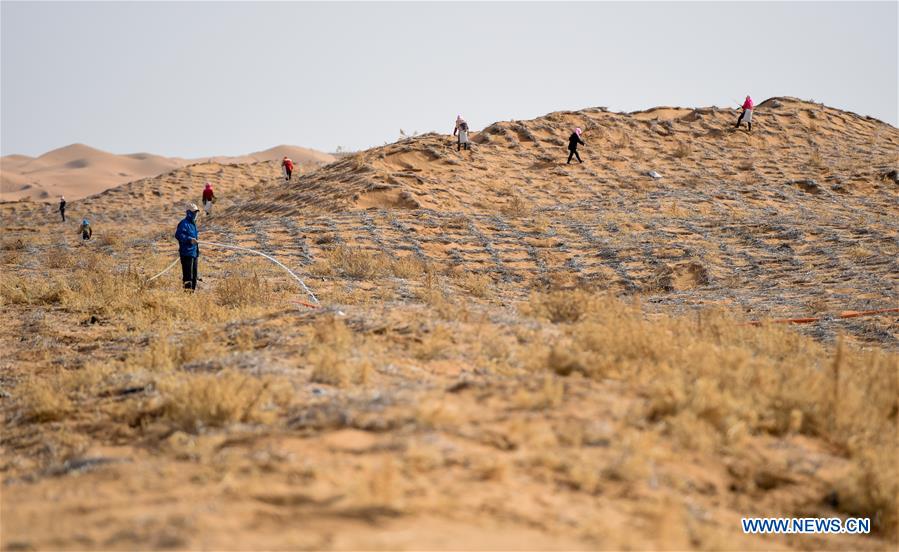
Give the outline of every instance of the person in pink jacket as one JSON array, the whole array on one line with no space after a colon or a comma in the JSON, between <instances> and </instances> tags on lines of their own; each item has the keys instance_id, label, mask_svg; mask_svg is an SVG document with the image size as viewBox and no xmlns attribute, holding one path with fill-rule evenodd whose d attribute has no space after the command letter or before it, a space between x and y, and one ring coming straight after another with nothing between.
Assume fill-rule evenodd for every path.
<instances>
[{"instance_id":1,"label":"person in pink jacket","mask_svg":"<svg viewBox=\"0 0 899 552\"><path fill-rule=\"evenodd\" d=\"M750 96L748 94L742 106L743 110L737 121L735 128L739 128L740 125L744 118L748 125L749 132L751 132L752 124L752 116L753 112L754 104Z\"/></svg>"}]
</instances>

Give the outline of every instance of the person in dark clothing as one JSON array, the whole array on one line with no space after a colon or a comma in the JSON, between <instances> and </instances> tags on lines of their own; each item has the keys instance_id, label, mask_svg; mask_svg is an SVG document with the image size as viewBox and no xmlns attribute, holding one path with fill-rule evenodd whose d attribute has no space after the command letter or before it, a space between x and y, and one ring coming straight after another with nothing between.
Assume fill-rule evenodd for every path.
<instances>
[{"instance_id":1,"label":"person in dark clothing","mask_svg":"<svg viewBox=\"0 0 899 552\"><path fill-rule=\"evenodd\" d=\"M92 236L92 230L88 219L84 218L78 231L81 233L82 239L84 241L90 240Z\"/></svg>"},{"instance_id":2,"label":"person in dark clothing","mask_svg":"<svg viewBox=\"0 0 899 552\"><path fill-rule=\"evenodd\" d=\"M579 163L583 163L577 151L577 144L586 145L584 141L581 140L580 136L582 132L581 128L576 128L569 138L569 142L568 149L570 153L568 157L567 164L570 164L573 156L576 157Z\"/></svg>"},{"instance_id":3,"label":"person in dark clothing","mask_svg":"<svg viewBox=\"0 0 899 552\"><path fill-rule=\"evenodd\" d=\"M179 253L182 269L182 278L184 289L194 291L196 287L198 276L198 259L199 255L198 238L198 232L195 220L199 209L194 203L188 205L185 218L179 223L175 234L175 238L179 243Z\"/></svg>"},{"instance_id":4,"label":"person in dark clothing","mask_svg":"<svg viewBox=\"0 0 899 552\"><path fill-rule=\"evenodd\" d=\"M63 222L67 221L66 220L65 215L66 202L65 198L61 196L60 202L59 205L59 211L61 215L62 221Z\"/></svg>"}]
</instances>

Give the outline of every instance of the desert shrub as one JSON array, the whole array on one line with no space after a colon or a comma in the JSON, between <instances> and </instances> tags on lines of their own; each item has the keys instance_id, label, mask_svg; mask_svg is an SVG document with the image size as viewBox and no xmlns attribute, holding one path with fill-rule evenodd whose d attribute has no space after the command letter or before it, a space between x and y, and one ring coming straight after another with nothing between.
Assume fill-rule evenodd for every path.
<instances>
[{"instance_id":1,"label":"desert shrub","mask_svg":"<svg viewBox=\"0 0 899 552\"><path fill-rule=\"evenodd\" d=\"M273 296L272 288L264 278L254 269L244 269L233 272L218 282L214 291L219 304L228 307L242 307L253 306L267 303L271 301Z\"/></svg>"},{"instance_id":2,"label":"desert shrub","mask_svg":"<svg viewBox=\"0 0 899 552\"><path fill-rule=\"evenodd\" d=\"M48 305L65 303L71 296L72 291L67 282L59 278L37 277L22 277L17 275L3 274L0 278L0 304Z\"/></svg>"},{"instance_id":3,"label":"desert shrub","mask_svg":"<svg viewBox=\"0 0 899 552\"><path fill-rule=\"evenodd\" d=\"M825 164L823 159L820 153L816 148L810 153L806 162L806 166L812 168L822 168Z\"/></svg>"},{"instance_id":4,"label":"desert shrub","mask_svg":"<svg viewBox=\"0 0 899 552\"><path fill-rule=\"evenodd\" d=\"M70 412L72 405L64 390L55 378L32 376L19 384L16 390L22 411L26 419L37 422L45 422L61 420Z\"/></svg>"},{"instance_id":5,"label":"desert shrub","mask_svg":"<svg viewBox=\"0 0 899 552\"><path fill-rule=\"evenodd\" d=\"M382 254L349 246L341 245L330 251L312 267L312 273L319 275L340 275L355 279L366 280L386 276L390 270L390 261Z\"/></svg>"},{"instance_id":6,"label":"desert shrub","mask_svg":"<svg viewBox=\"0 0 899 552\"><path fill-rule=\"evenodd\" d=\"M268 421L264 408L281 399L273 392L271 380L258 378L230 370L215 374L193 374L177 373L158 382L158 387L164 399L163 419L174 426L185 431L195 432L207 427L219 427L235 422L255 422Z\"/></svg>"},{"instance_id":7,"label":"desert shrub","mask_svg":"<svg viewBox=\"0 0 899 552\"><path fill-rule=\"evenodd\" d=\"M360 351L360 343L343 321L335 318L328 318L318 323L315 328L315 336L306 356L306 360L312 369L310 379L315 382L341 387L354 383L365 383L368 379L371 366L368 359Z\"/></svg>"},{"instance_id":8,"label":"desert shrub","mask_svg":"<svg viewBox=\"0 0 899 552\"><path fill-rule=\"evenodd\" d=\"M23 252L18 250L9 250L3 252L2 257L1 263L5 265L17 265L21 263L23 256Z\"/></svg>"},{"instance_id":9,"label":"desert shrub","mask_svg":"<svg viewBox=\"0 0 899 552\"><path fill-rule=\"evenodd\" d=\"M455 278L455 282L473 296L482 298L487 296L492 282L491 277L486 274L478 274L470 272L463 272Z\"/></svg>"},{"instance_id":10,"label":"desert shrub","mask_svg":"<svg viewBox=\"0 0 899 552\"><path fill-rule=\"evenodd\" d=\"M673 150L672 154L675 158L682 159L687 157L691 154L691 149L688 143L679 141Z\"/></svg>"},{"instance_id":11,"label":"desert shrub","mask_svg":"<svg viewBox=\"0 0 899 552\"><path fill-rule=\"evenodd\" d=\"M899 392L899 359L895 354L878 351L849 351L841 345L832 350L784 326L744 327L723 312L707 311L691 321L665 316L649 321L637 306L602 297L574 302L570 293L565 299L541 297L532 303L552 314L549 319L575 321L562 328L564 335L549 345L538 345L537 366L563 376L577 372L596 379L621 379L645 400L644 419L661 427L686 447L717 448L736 444L744 436L759 433L781 435L793 432L822 437L844 448L853 460L855 472L842 481L849 511L867 514L883 528L895 527L897 512L895 498L899 489L899 472L894 460L897 443L896 411ZM584 310L571 304L593 304Z\"/></svg>"},{"instance_id":12,"label":"desert shrub","mask_svg":"<svg viewBox=\"0 0 899 552\"><path fill-rule=\"evenodd\" d=\"M125 364L129 371L147 370L153 372L166 372L174 370L187 363L209 357L217 348L219 343L208 331L194 330L177 340L166 333L161 334L151 341L146 346L135 352L125 360Z\"/></svg>"},{"instance_id":13,"label":"desert shrub","mask_svg":"<svg viewBox=\"0 0 899 552\"><path fill-rule=\"evenodd\" d=\"M44 257L44 264L47 268L58 269L69 268L73 266L75 262L75 258L69 250L61 247L56 247L47 250Z\"/></svg>"},{"instance_id":14,"label":"desert shrub","mask_svg":"<svg viewBox=\"0 0 899 552\"><path fill-rule=\"evenodd\" d=\"M445 326L440 325L421 335L413 349L414 358L424 361L434 360L440 358L444 358L452 352L453 346L453 332Z\"/></svg>"},{"instance_id":15,"label":"desert shrub","mask_svg":"<svg viewBox=\"0 0 899 552\"><path fill-rule=\"evenodd\" d=\"M89 268L76 268L71 278L73 291L67 298L65 306L71 310L109 315L133 312L137 304L136 300L142 287L142 277L130 267L117 267L108 262L87 259L86 263Z\"/></svg>"},{"instance_id":16,"label":"desert shrub","mask_svg":"<svg viewBox=\"0 0 899 552\"><path fill-rule=\"evenodd\" d=\"M508 217L521 218L530 216L533 211L533 206L518 194L514 194L507 202L500 207L500 212Z\"/></svg>"},{"instance_id":17,"label":"desert shrub","mask_svg":"<svg viewBox=\"0 0 899 552\"><path fill-rule=\"evenodd\" d=\"M612 148L618 150L626 148L631 145L631 139L630 134L623 130L618 132L615 138L611 142Z\"/></svg>"},{"instance_id":18,"label":"desert shrub","mask_svg":"<svg viewBox=\"0 0 899 552\"><path fill-rule=\"evenodd\" d=\"M570 323L579 321L591 307L594 300L593 295L583 290L558 290L545 293L532 294L529 304L522 309L526 313L540 318L544 318L554 323Z\"/></svg>"},{"instance_id":19,"label":"desert shrub","mask_svg":"<svg viewBox=\"0 0 899 552\"><path fill-rule=\"evenodd\" d=\"M8 238L3 240L0 244L0 249L7 251L25 251L28 245L24 238Z\"/></svg>"},{"instance_id":20,"label":"desert shrub","mask_svg":"<svg viewBox=\"0 0 899 552\"><path fill-rule=\"evenodd\" d=\"M392 261L390 265L391 272L397 277L409 279L418 277L425 273L427 269L426 263L417 257L411 256L405 256Z\"/></svg>"},{"instance_id":21,"label":"desert shrub","mask_svg":"<svg viewBox=\"0 0 899 552\"><path fill-rule=\"evenodd\" d=\"M96 238L96 242L101 246L108 247L116 251L120 251L124 249L125 241L123 237L119 234L114 233L110 234L105 234L105 233Z\"/></svg>"}]
</instances>

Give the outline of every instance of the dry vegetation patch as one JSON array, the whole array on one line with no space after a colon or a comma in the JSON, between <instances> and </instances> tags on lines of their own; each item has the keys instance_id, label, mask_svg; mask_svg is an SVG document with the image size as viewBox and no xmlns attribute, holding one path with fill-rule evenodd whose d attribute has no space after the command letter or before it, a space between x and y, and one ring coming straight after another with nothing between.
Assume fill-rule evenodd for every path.
<instances>
[{"instance_id":1,"label":"dry vegetation patch","mask_svg":"<svg viewBox=\"0 0 899 552\"><path fill-rule=\"evenodd\" d=\"M269 283L269 279L260 274L259 270L253 267L243 267L231 272L217 283L215 290L218 303L226 307L239 307L256 306L270 303L274 296L272 287Z\"/></svg>"},{"instance_id":2,"label":"dry vegetation patch","mask_svg":"<svg viewBox=\"0 0 899 552\"><path fill-rule=\"evenodd\" d=\"M163 415L165 420L184 431L195 432L207 427L216 427L235 422L272 422L272 403L283 401L283 395L279 397L274 389L276 385L272 380L253 377L230 369L216 374L193 374L179 373L163 379L157 384L164 398Z\"/></svg>"},{"instance_id":3,"label":"dry vegetation patch","mask_svg":"<svg viewBox=\"0 0 899 552\"><path fill-rule=\"evenodd\" d=\"M693 321L663 316L649 322L638 308L607 297L586 300L582 291L561 291L537 297L532 303L535 311L555 322L567 322L562 339L551 345L537 345L531 357L543 359L536 365L563 376L577 372L595 379L613 378L625 381L645 399L645 420L660 425L685 446L715 449L738 445L745 436L761 433L779 435L795 432L826 439L845 448L859 470L845 490L852 498L852 511L870 516L885 530L897 521L896 503L883 497L899 492L899 469L885 467L895 456L897 441L896 412L899 393L899 363L894 355L878 351L848 351L840 347L835 352L782 326L755 328L740 325L723 313L704 313Z\"/></svg>"},{"instance_id":4,"label":"dry vegetation patch","mask_svg":"<svg viewBox=\"0 0 899 552\"><path fill-rule=\"evenodd\" d=\"M338 275L360 280L367 280L379 278L387 275L390 271L391 266L389 260L385 255L363 249L343 245L339 245L326 253L324 259L318 261L310 270L313 274L337 276Z\"/></svg>"},{"instance_id":5,"label":"dry vegetation patch","mask_svg":"<svg viewBox=\"0 0 899 552\"><path fill-rule=\"evenodd\" d=\"M311 368L310 380L315 382L342 387L353 383L362 384L368 381L372 367L371 358L365 347L364 340L352 332L343 321L335 317L327 317L316 324L314 340L306 355L306 361Z\"/></svg>"}]
</instances>

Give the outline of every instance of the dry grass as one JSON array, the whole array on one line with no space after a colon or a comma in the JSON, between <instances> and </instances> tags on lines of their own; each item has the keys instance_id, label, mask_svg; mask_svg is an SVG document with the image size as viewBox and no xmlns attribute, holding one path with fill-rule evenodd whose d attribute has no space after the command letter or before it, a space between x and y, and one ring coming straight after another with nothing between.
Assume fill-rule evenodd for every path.
<instances>
[{"instance_id":1,"label":"dry grass","mask_svg":"<svg viewBox=\"0 0 899 552\"><path fill-rule=\"evenodd\" d=\"M425 262L414 256L410 256L401 257L392 261L390 265L390 269L393 274L400 278L411 279L421 277L428 269Z\"/></svg>"},{"instance_id":2,"label":"dry grass","mask_svg":"<svg viewBox=\"0 0 899 552\"><path fill-rule=\"evenodd\" d=\"M179 341L165 332L154 339L145 347L128 356L123 363L129 371L170 372L182 367L184 364L202 359L210 358L220 347L218 342L210 332L191 328L191 332L185 335Z\"/></svg>"},{"instance_id":3,"label":"dry grass","mask_svg":"<svg viewBox=\"0 0 899 552\"><path fill-rule=\"evenodd\" d=\"M64 304L72 295L72 290L66 282L59 277L47 278L24 277L14 274L4 274L0 280L0 304L9 304L30 305L35 306Z\"/></svg>"},{"instance_id":4,"label":"dry grass","mask_svg":"<svg viewBox=\"0 0 899 552\"><path fill-rule=\"evenodd\" d=\"M216 374L176 374L162 380L158 384L160 391L165 399L163 410L163 419L172 425L185 431L196 432L207 427L217 427L236 422L271 422L271 407L273 402L282 400L273 390L273 381L257 378L229 370Z\"/></svg>"},{"instance_id":5,"label":"dry grass","mask_svg":"<svg viewBox=\"0 0 899 552\"><path fill-rule=\"evenodd\" d=\"M819 169L823 168L826 165L821 155L819 150L815 147L808 156L805 164L808 168Z\"/></svg>"},{"instance_id":6,"label":"dry grass","mask_svg":"<svg viewBox=\"0 0 899 552\"><path fill-rule=\"evenodd\" d=\"M108 234L105 233L96 238L96 242L101 246L110 248L116 251L122 251L125 245L125 241L120 234L116 234L112 233Z\"/></svg>"},{"instance_id":7,"label":"dry grass","mask_svg":"<svg viewBox=\"0 0 899 552\"><path fill-rule=\"evenodd\" d=\"M45 377L33 376L27 379L16 388L16 394L19 398L20 407L26 420L37 422L47 422L60 420L67 416L72 408L72 404L68 397L64 388L59 385L58 379Z\"/></svg>"},{"instance_id":8,"label":"dry grass","mask_svg":"<svg viewBox=\"0 0 899 552\"><path fill-rule=\"evenodd\" d=\"M876 253L863 245L855 245L847 250L847 255L854 260L858 261L862 261L873 257Z\"/></svg>"},{"instance_id":9,"label":"dry grass","mask_svg":"<svg viewBox=\"0 0 899 552\"><path fill-rule=\"evenodd\" d=\"M500 212L506 216L514 218L523 218L531 216L533 212L533 205L519 195L515 194L504 204L499 208Z\"/></svg>"},{"instance_id":10,"label":"dry grass","mask_svg":"<svg viewBox=\"0 0 899 552\"><path fill-rule=\"evenodd\" d=\"M226 307L243 307L260 305L270 303L274 296L272 288L267 279L260 275L259 271L254 268L246 268L231 273L219 282L214 290L219 304Z\"/></svg>"},{"instance_id":11,"label":"dry grass","mask_svg":"<svg viewBox=\"0 0 899 552\"><path fill-rule=\"evenodd\" d=\"M666 202L662 203L660 211L668 217L679 218L686 218L689 216L689 212L685 209L676 201Z\"/></svg>"},{"instance_id":12,"label":"dry grass","mask_svg":"<svg viewBox=\"0 0 899 552\"><path fill-rule=\"evenodd\" d=\"M386 256L375 252L343 245L339 245L325 254L325 258L318 261L310 270L313 274L334 276L338 275L361 280L368 280L386 276L390 270L390 263Z\"/></svg>"},{"instance_id":13,"label":"dry grass","mask_svg":"<svg viewBox=\"0 0 899 552\"><path fill-rule=\"evenodd\" d=\"M28 247L28 243L25 238L18 237L13 239L8 238L4 239L0 244L0 248L4 251L25 251Z\"/></svg>"},{"instance_id":14,"label":"dry grass","mask_svg":"<svg viewBox=\"0 0 899 552\"><path fill-rule=\"evenodd\" d=\"M428 361L446 357L450 355L453 348L453 332L447 327L442 325L438 325L420 337L417 344L413 349L413 353L416 358L423 361Z\"/></svg>"},{"instance_id":15,"label":"dry grass","mask_svg":"<svg viewBox=\"0 0 899 552\"><path fill-rule=\"evenodd\" d=\"M630 146L632 141L631 135L627 131L622 130L617 133L611 142L611 147L616 150L624 149Z\"/></svg>"},{"instance_id":16,"label":"dry grass","mask_svg":"<svg viewBox=\"0 0 899 552\"><path fill-rule=\"evenodd\" d=\"M470 272L464 272L454 278L455 283L457 284L470 294L479 298L483 298L487 296L493 281L489 275Z\"/></svg>"},{"instance_id":17,"label":"dry grass","mask_svg":"<svg viewBox=\"0 0 899 552\"><path fill-rule=\"evenodd\" d=\"M840 347L834 352L783 327L752 328L738 325L720 313L706 313L694 325L668 316L648 322L639 309L611 299L596 298L589 307L577 308L586 303L581 292L556 292L531 301L552 320L574 322L565 328L565 337L554 345L538 345L543 361L537 365L561 375L580 373L588 377L621 379L646 398L644 417L682 439L684 446L711 448L737 445L743 437L760 432L781 436L791 431L825 438L846 448L860 470L847 486L851 490L853 510L879 520L882 529L893 527L897 520L895 496L899 489L899 468L888 467L896 447L896 398L899 394L897 357L881 352L848 351Z\"/></svg>"},{"instance_id":18,"label":"dry grass","mask_svg":"<svg viewBox=\"0 0 899 552\"><path fill-rule=\"evenodd\" d=\"M354 383L364 384L369 379L372 367L370 359L363 349L362 344L341 319L331 317L320 321L315 327L315 338L306 355L306 361L311 368L310 380L316 382L341 387Z\"/></svg>"},{"instance_id":19,"label":"dry grass","mask_svg":"<svg viewBox=\"0 0 899 552\"><path fill-rule=\"evenodd\" d=\"M673 156L678 159L683 159L687 158L691 154L692 150L689 144L685 142L679 141L673 150L672 153Z\"/></svg>"},{"instance_id":20,"label":"dry grass","mask_svg":"<svg viewBox=\"0 0 899 552\"><path fill-rule=\"evenodd\" d=\"M576 290L570 291L561 290L532 295L529 304L522 307L523 313L546 319L553 323L571 323L579 321L590 309L595 300L594 295L582 290Z\"/></svg>"},{"instance_id":21,"label":"dry grass","mask_svg":"<svg viewBox=\"0 0 899 552\"><path fill-rule=\"evenodd\" d=\"M56 247L46 250L43 265L49 268L56 269L62 269L69 268L75 264L75 257L67 248Z\"/></svg>"},{"instance_id":22,"label":"dry grass","mask_svg":"<svg viewBox=\"0 0 899 552\"><path fill-rule=\"evenodd\" d=\"M545 374L543 378L542 382L536 390L529 390L525 388L520 389L512 399L514 404L519 408L539 410L555 408L560 406L564 398L564 382L560 379L549 374Z\"/></svg>"}]
</instances>

